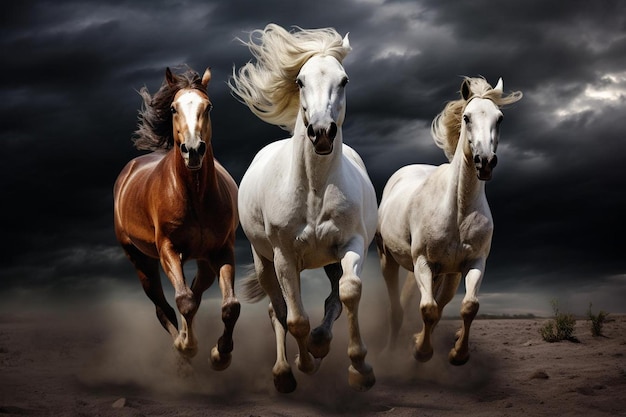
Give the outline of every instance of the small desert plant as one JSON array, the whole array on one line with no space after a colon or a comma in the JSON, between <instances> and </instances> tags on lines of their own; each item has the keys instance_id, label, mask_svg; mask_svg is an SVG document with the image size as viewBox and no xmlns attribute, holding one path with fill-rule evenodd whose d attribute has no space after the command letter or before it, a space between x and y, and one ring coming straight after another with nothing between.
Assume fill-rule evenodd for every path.
<instances>
[{"instance_id":1,"label":"small desert plant","mask_svg":"<svg viewBox=\"0 0 626 417\"><path fill-rule=\"evenodd\" d=\"M590 303L588 308L587 315L591 323L591 330L592 336L596 337L598 336L602 336L602 331L603 325L606 320L608 313L601 310L597 315L593 315L591 307L592 307L592 303Z\"/></svg>"},{"instance_id":2,"label":"small desert plant","mask_svg":"<svg viewBox=\"0 0 626 417\"><path fill-rule=\"evenodd\" d=\"M552 300L551 302L554 314L554 319L544 324L539 330L541 335L544 340L551 343L563 340L568 340L574 342L578 342L578 339L573 335L574 333L575 320L572 314L561 313L559 309L557 300Z\"/></svg>"}]
</instances>

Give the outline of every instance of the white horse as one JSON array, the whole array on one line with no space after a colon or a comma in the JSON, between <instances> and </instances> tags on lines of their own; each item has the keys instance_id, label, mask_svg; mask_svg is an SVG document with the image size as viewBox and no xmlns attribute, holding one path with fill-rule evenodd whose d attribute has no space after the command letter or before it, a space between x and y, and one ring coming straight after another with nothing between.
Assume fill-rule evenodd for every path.
<instances>
[{"instance_id":1,"label":"white horse","mask_svg":"<svg viewBox=\"0 0 626 417\"><path fill-rule=\"evenodd\" d=\"M232 92L262 120L280 126L293 133L292 137L271 143L258 152L241 181L239 193L240 223L251 244L256 272L243 283L248 301L257 301L268 295L270 299L270 318L276 336L277 358L273 370L275 388L280 392L293 392L297 384L286 357L286 330L296 339L299 351L295 364L302 371L311 375L318 369L320 361L329 353L333 322L341 315L343 302L347 310L349 329L349 385L358 390L367 390L375 384L373 369L365 360L367 350L360 336L358 313L362 285L360 275L365 257L376 230L377 206L375 191L361 159L353 149L342 143L342 125L345 115L345 88L348 78L341 63L351 49L347 35L344 39L332 28L289 31L271 23L262 30L254 30L247 45L258 62L245 64L228 82ZM331 292L326 300L323 322L312 331L300 294L300 274L302 270L323 267L331 283Z\"/></svg>"},{"instance_id":2,"label":"white horse","mask_svg":"<svg viewBox=\"0 0 626 417\"><path fill-rule=\"evenodd\" d=\"M485 181L490 180L497 161L496 153L499 137L499 127L503 117L500 106L518 101L523 95L519 91L503 97L502 79L492 88L483 78L466 78L461 84L461 99L448 103L440 114L432 121L431 132L437 145L444 150L450 162L437 167L429 165L411 165L401 168L391 176L384 189L379 209L379 218L376 239L383 274L390 299L390 327L389 348L394 350L407 302L418 287L421 294L420 307L424 327L414 338L413 356L420 361L428 361L432 356L431 333L441 317L443 309L456 293L461 277L465 276L466 293L461 306L462 327L457 333L457 340L449 355L449 362L462 366L469 358L469 329L479 307L477 296L491 244L493 228L492 217L485 193ZM399 266L409 271L401 295L398 284Z\"/></svg>"}]
</instances>

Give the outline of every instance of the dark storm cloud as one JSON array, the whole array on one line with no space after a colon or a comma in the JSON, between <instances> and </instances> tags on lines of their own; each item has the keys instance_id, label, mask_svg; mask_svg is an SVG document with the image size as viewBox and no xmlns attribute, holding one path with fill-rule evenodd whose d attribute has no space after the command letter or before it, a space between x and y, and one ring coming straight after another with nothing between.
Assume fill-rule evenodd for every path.
<instances>
[{"instance_id":1,"label":"dark storm cloud","mask_svg":"<svg viewBox=\"0 0 626 417\"><path fill-rule=\"evenodd\" d=\"M535 1L523 2L351 1L289 2L228 1L128 2L29 1L6 7L1 28L0 109L2 113L0 167L4 221L2 235L5 249L0 256L0 292L18 287L79 288L88 280L128 280L134 273L114 240L112 225L112 184L123 165L138 153L130 141L141 101L136 91L145 85L152 93L160 87L166 66L188 65L200 72L209 65L214 75L208 90L216 107L212 114L215 154L238 182L256 151L269 141L288 136L284 131L261 122L231 96L225 83L234 66L239 67L252 58L247 49L235 39L270 22L307 28L331 26L350 37L353 50L344 63L350 78L344 139L362 155L379 195L387 178L399 167L411 163L441 164L446 160L429 135L430 122L448 100L457 99L462 75L483 76L493 85L503 76L505 91L522 90L525 98L504 110L498 169L486 189L496 224L494 242L482 291L488 293L515 291L524 294L536 291L558 295L602 288L611 294L624 295L626 271L623 242L626 177L622 170L624 130L621 120L626 111L626 5L618 1L586 2ZM238 244L239 259L250 261L244 238Z\"/></svg>"}]
</instances>

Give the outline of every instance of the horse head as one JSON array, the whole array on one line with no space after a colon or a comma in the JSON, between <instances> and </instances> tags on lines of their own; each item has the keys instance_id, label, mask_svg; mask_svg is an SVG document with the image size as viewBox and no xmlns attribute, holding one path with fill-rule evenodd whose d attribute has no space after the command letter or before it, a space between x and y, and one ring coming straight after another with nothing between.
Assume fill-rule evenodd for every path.
<instances>
[{"instance_id":1,"label":"horse head","mask_svg":"<svg viewBox=\"0 0 626 417\"><path fill-rule=\"evenodd\" d=\"M328 55L314 55L301 68L296 80L300 93L300 111L306 130L306 134L311 141L317 154L326 156L332 152L334 140L344 121L346 105L345 94L345 87L348 82L348 77L341 63L335 57ZM347 34L343 41L344 48L350 49Z\"/></svg>"},{"instance_id":2,"label":"horse head","mask_svg":"<svg viewBox=\"0 0 626 417\"><path fill-rule=\"evenodd\" d=\"M210 117L210 112L213 107L206 92L207 87L211 77L211 70L207 68L201 80L204 91L197 88L181 88L175 95L172 101L170 109L172 116L172 120L174 143L179 149L186 166L192 170L200 169L207 150L207 143L210 143L212 132ZM166 79L169 86L175 88L177 80L168 67L166 73Z\"/></svg>"},{"instance_id":3,"label":"horse head","mask_svg":"<svg viewBox=\"0 0 626 417\"><path fill-rule=\"evenodd\" d=\"M462 98L468 102L463 112L462 117L461 134L465 136L468 147L477 172L478 179L485 181L490 180L492 176L492 172L497 163L496 151L499 139L500 127L503 117L499 107L492 99L484 97L472 96L472 91L470 87L470 81L465 79L461 87ZM501 77L493 91L501 95L503 88Z\"/></svg>"}]
</instances>

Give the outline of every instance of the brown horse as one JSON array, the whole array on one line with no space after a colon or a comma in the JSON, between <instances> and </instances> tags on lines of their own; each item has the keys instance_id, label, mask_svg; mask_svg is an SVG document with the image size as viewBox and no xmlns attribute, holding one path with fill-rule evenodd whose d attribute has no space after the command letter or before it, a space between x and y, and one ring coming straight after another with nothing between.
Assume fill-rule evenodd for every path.
<instances>
[{"instance_id":1,"label":"brown horse","mask_svg":"<svg viewBox=\"0 0 626 417\"><path fill-rule=\"evenodd\" d=\"M235 231L238 226L237 197L237 185L227 171L214 159L211 144L212 131L210 117L211 103L207 94L207 86L212 76L208 68L202 77L190 68L178 76L167 67L164 81L158 92L152 97L144 86L140 91L144 103L134 141L137 148L154 151L130 161L119 174L114 188L115 230L118 241L135 267L145 292L155 305L157 316L161 324L172 336L174 345L185 358L193 357L197 352L197 341L193 329L192 322L200 304L203 292L211 286L218 274L222 297L222 319L226 328L211 352L210 361L213 369L224 370L230 363L233 346L232 333L240 312L240 305L234 293L234 253ZM179 330L176 314L165 298L159 275L159 262L174 287L176 304L181 315L182 325ZM197 272L190 288L185 281L183 265L189 258L197 261Z\"/></svg>"}]
</instances>

